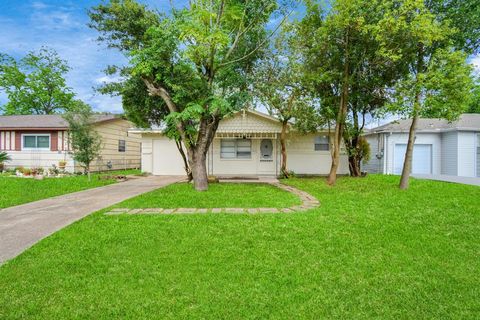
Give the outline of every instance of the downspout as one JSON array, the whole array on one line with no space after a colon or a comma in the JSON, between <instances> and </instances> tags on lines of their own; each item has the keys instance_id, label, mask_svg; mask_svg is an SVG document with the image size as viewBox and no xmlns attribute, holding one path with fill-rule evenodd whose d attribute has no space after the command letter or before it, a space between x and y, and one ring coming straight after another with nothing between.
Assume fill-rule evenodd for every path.
<instances>
[{"instance_id":1,"label":"downspout","mask_svg":"<svg viewBox=\"0 0 480 320\"><path fill-rule=\"evenodd\" d=\"M384 133L384 153L384 165L383 163L384 168L383 173L385 174L389 174L388 169L388 163L389 153L387 149L388 143L388 141L389 135L388 135Z\"/></svg>"}]
</instances>

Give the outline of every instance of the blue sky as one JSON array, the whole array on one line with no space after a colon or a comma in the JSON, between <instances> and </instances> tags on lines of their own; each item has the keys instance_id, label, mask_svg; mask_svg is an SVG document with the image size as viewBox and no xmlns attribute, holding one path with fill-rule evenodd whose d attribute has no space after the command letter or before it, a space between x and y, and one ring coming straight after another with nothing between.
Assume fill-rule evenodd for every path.
<instances>
[{"instance_id":1,"label":"blue sky","mask_svg":"<svg viewBox=\"0 0 480 320\"><path fill-rule=\"evenodd\" d=\"M101 2L101 0L83 0L79 1L67 0L27 0L23 1L15 0L0 0L0 51L18 58L33 50L37 50L42 46L47 46L56 50L63 59L67 60L72 69L67 76L67 84L73 88L79 98L93 106L95 110L119 113L122 109L120 98L101 95L95 92L94 87L111 80L102 72L108 65L125 63L125 58L115 50L105 48L105 46L96 42L97 32L87 27L88 19L87 10ZM162 11L167 10L170 6L170 0L143 0L143 2ZM188 0L173 0L176 6L183 6ZM480 57L471 58L472 63L480 66ZM0 105L6 101L6 97L0 93Z\"/></svg>"},{"instance_id":2,"label":"blue sky","mask_svg":"<svg viewBox=\"0 0 480 320\"><path fill-rule=\"evenodd\" d=\"M38 49L42 46L47 46L56 50L63 59L67 60L72 69L67 76L67 84L73 88L79 98L93 106L96 111L122 112L121 100L117 97L114 98L96 93L93 87L110 80L103 72L107 65L125 63L125 59L117 50L107 49L96 41L98 33L87 27L88 20L87 9L102 2L98 0L83 0L79 1L67 0L51 0L47 1L31 0L22 1L16 0L0 0L0 51L16 58L24 56L27 52ZM160 10L167 10L170 6L169 0L150 0L144 2L155 7ZM183 5L187 0L174 0L175 5ZM5 103L6 97L0 93L0 104Z\"/></svg>"}]
</instances>

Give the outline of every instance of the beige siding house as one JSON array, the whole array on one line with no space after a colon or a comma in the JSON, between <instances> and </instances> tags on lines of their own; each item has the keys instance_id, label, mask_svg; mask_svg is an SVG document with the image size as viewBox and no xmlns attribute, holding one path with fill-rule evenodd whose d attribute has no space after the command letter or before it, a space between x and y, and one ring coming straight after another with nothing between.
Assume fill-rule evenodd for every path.
<instances>
[{"instance_id":1,"label":"beige siding house","mask_svg":"<svg viewBox=\"0 0 480 320\"><path fill-rule=\"evenodd\" d=\"M209 150L207 160L207 170L210 175L225 177L276 176L280 175L281 158L280 141L281 125L277 119L257 111L243 110L221 121L213 142ZM288 135L287 148L289 170L301 175L328 175L331 163L331 157L329 147L329 133L325 131L303 135L291 129ZM139 130L135 129L129 132L142 136L142 171L156 175L181 175L185 174L182 160L174 142L166 137L160 129ZM342 153L339 174L348 174L348 161L346 155Z\"/></svg>"},{"instance_id":2,"label":"beige siding house","mask_svg":"<svg viewBox=\"0 0 480 320\"><path fill-rule=\"evenodd\" d=\"M50 168L54 165L58 166L60 161L66 161L66 171L70 172L81 171L81 166L73 160L73 155L69 143L68 125L61 115L27 115L25 116L0 116L0 150L8 153L12 160L6 163L6 168L24 167L29 168ZM114 170L133 168L140 168L141 146L140 136L127 132L134 124L115 115L94 115L94 127L101 137L102 141L102 147L99 158L92 163L92 171Z\"/></svg>"}]
</instances>

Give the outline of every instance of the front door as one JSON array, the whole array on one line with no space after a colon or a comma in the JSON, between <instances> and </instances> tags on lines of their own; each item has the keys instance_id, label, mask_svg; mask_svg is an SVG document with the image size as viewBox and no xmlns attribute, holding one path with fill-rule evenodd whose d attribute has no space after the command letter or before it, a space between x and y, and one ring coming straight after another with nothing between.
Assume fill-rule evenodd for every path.
<instances>
[{"instance_id":1,"label":"front door","mask_svg":"<svg viewBox=\"0 0 480 320\"><path fill-rule=\"evenodd\" d=\"M258 174L261 175L276 175L275 168L275 157L274 142L270 139L264 139L260 141L259 147L260 147L259 153Z\"/></svg>"}]
</instances>

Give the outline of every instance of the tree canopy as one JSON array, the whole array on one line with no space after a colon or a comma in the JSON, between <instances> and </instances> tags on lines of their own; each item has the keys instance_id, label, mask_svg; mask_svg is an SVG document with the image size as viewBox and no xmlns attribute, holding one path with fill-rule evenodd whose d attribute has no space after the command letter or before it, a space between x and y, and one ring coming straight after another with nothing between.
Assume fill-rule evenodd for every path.
<instances>
[{"instance_id":1,"label":"tree canopy","mask_svg":"<svg viewBox=\"0 0 480 320\"><path fill-rule=\"evenodd\" d=\"M472 67L466 63L467 56L459 39L467 39L457 36L459 30L451 26L451 20L443 17L430 8L421 0L405 0L400 2L392 1L390 5L390 10L384 15L380 24L380 36L384 55L390 57L405 70L392 89L392 101L388 105L391 111L412 119L400 185L402 189L408 188L408 182L410 174L417 119L421 117L444 118L448 120L455 120L465 111L470 100L472 85Z\"/></svg>"},{"instance_id":2,"label":"tree canopy","mask_svg":"<svg viewBox=\"0 0 480 320\"><path fill-rule=\"evenodd\" d=\"M67 86L65 76L70 69L65 60L61 59L53 49L43 48L36 52L30 52L24 57L17 61L13 58L5 54L0 54L0 89L6 93L8 100L6 104L0 107L0 111L7 115L16 114L47 114L60 113L75 110L82 105L74 99L75 95L70 87Z\"/></svg>"},{"instance_id":3,"label":"tree canopy","mask_svg":"<svg viewBox=\"0 0 480 320\"><path fill-rule=\"evenodd\" d=\"M200 1L190 1L188 5L181 9L173 9L168 13L158 13L133 0L113 1L100 5L90 10L91 26L101 33L100 41L106 42L108 46L119 49L130 58L129 68L124 73L128 83L138 88L139 81L143 82L144 89L149 96L161 99L156 106L165 110L155 113L157 120L166 121L168 128L175 128L179 137L186 147L196 190L207 190L206 153L213 139L220 120L227 115L244 107L250 96L245 90L248 86L247 78L255 62L263 53L269 33L265 27L273 11L277 9L277 2L272 0L264 1ZM135 96L146 102L150 101L141 95ZM132 107L131 117L136 113Z\"/></svg>"},{"instance_id":4,"label":"tree canopy","mask_svg":"<svg viewBox=\"0 0 480 320\"><path fill-rule=\"evenodd\" d=\"M253 92L257 104L264 107L268 110L269 114L275 116L282 124L282 131L280 137L281 151L282 155L281 166L281 171L284 177L288 177L289 173L287 167L286 135L289 127L289 122L298 122L302 118L302 114L308 113L312 107L313 101L307 90L303 87L301 76L301 57L299 49L295 40L296 31L294 25L285 24L276 37L274 37L268 51L262 59L255 65L253 81Z\"/></svg>"}]
</instances>

